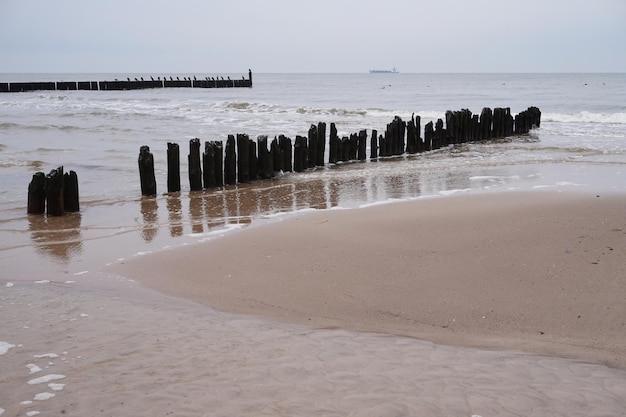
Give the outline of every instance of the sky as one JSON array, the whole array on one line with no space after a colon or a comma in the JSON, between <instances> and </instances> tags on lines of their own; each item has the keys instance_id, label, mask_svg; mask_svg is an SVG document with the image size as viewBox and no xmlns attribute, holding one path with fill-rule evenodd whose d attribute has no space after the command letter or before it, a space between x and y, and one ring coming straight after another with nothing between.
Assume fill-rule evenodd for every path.
<instances>
[{"instance_id":1,"label":"sky","mask_svg":"<svg viewBox=\"0 0 626 417\"><path fill-rule=\"evenodd\" d=\"M196 73L247 73L248 68L259 73L361 73L373 69L388 69L395 66L403 73L450 72L626 72L626 0L231 0L227 1L203 0L0 0L0 73Z\"/></svg>"}]
</instances>

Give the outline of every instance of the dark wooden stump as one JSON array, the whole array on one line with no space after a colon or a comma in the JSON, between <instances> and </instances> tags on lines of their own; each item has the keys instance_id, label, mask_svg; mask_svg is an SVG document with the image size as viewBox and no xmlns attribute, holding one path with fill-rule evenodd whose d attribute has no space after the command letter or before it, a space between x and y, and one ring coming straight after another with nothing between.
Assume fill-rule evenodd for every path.
<instances>
[{"instance_id":1,"label":"dark wooden stump","mask_svg":"<svg viewBox=\"0 0 626 417\"><path fill-rule=\"evenodd\" d=\"M66 212L80 212L79 195L79 190L78 179L77 175L75 171L70 170L70 172L64 174L64 207Z\"/></svg>"},{"instance_id":2,"label":"dark wooden stump","mask_svg":"<svg viewBox=\"0 0 626 417\"><path fill-rule=\"evenodd\" d=\"M280 145L277 136L272 141L270 147L270 152L273 162L273 167L275 172L284 172L284 159Z\"/></svg>"},{"instance_id":3,"label":"dark wooden stump","mask_svg":"<svg viewBox=\"0 0 626 417\"><path fill-rule=\"evenodd\" d=\"M480 135L479 136L479 140L487 140L493 138L493 113L491 109L486 107L482 109L480 117L479 126Z\"/></svg>"},{"instance_id":4,"label":"dark wooden stump","mask_svg":"<svg viewBox=\"0 0 626 417\"><path fill-rule=\"evenodd\" d=\"M274 174L273 165L273 160L267 145L268 139L267 135L261 135L257 137L258 157L258 167L259 177L262 179L267 179L272 178Z\"/></svg>"},{"instance_id":5,"label":"dark wooden stump","mask_svg":"<svg viewBox=\"0 0 626 417\"><path fill-rule=\"evenodd\" d=\"M177 192L181 190L180 171L180 154L179 145L176 143L167 142L167 156L168 174L168 178L167 182L168 192Z\"/></svg>"},{"instance_id":6,"label":"dark wooden stump","mask_svg":"<svg viewBox=\"0 0 626 417\"><path fill-rule=\"evenodd\" d=\"M224 152L223 145L222 141L213 141L214 151L214 155L215 177L216 187L222 187L224 184Z\"/></svg>"},{"instance_id":7,"label":"dark wooden stump","mask_svg":"<svg viewBox=\"0 0 626 417\"><path fill-rule=\"evenodd\" d=\"M44 214L46 205L46 175L42 172L36 172L33 176L28 188L28 198L27 213L32 214Z\"/></svg>"},{"instance_id":8,"label":"dark wooden stump","mask_svg":"<svg viewBox=\"0 0 626 417\"><path fill-rule=\"evenodd\" d=\"M191 139L189 143L190 149L188 157L189 171L189 175L190 191L202 191L202 173L200 152L200 148L201 144L199 138L195 138Z\"/></svg>"},{"instance_id":9,"label":"dark wooden stump","mask_svg":"<svg viewBox=\"0 0 626 417\"><path fill-rule=\"evenodd\" d=\"M215 147L213 143L209 141L205 141L205 148L202 156L203 172L203 184L205 189L211 188L215 188L217 184L215 172Z\"/></svg>"},{"instance_id":10,"label":"dark wooden stump","mask_svg":"<svg viewBox=\"0 0 626 417\"><path fill-rule=\"evenodd\" d=\"M293 171L293 155L292 140L284 135L279 135L279 145L281 149L283 157L283 168L285 172L289 172Z\"/></svg>"},{"instance_id":11,"label":"dark wooden stump","mask_svg":"<svg viewBox=\"0 0 626 417\"><path fill-rule=\"evenodd\" d=\"M157 191L156 182L154 171L154 161L153 156L148 146L141 146L138 161L140 174L141 194L147 196L156 195Z\"/></svg>"},{"instance_id":12,"label":"dark wooden stump","mask_svg":"<svg viewBox=\"0 0 626 417\"><path fill-rule=\"evenodd\" d=\"M245 134L237 134L236 138L237 150L237 160L238 182L241 183L246 183L250 181L249 164L249 136Z\"/></svg>"},{"instance_id":13,"label":"dark wooden stump","mask_svg":"<svg viewBox=\"0 0 626 417\"><path fill-rule=\"evenodd\" d=\"M64 202L64 179L63 166L53 170L47 175L46 182L47 212L48 215L53 216L60 216L65 213Z\"/></svg>"},{"instance_id":14,"label":"dark wooden stump","mask_svg":"<svg viewBox=\"0 0 626 417\"><path fill-rule=\"evenodd\" d=\"M316 166L324 166L325 164L326 135L326 123L320 122L317 127L317 132L318 136L317 141Z\"/></svg>"},{"instance_id":15,"label":"dark wooden stump","mask_svg":"<svg viewBox=\"0 0 626 417\"><path fill-rule=\"evenodd\" d=\"M258 165L257 146L255 142L251 139L249 139L249 176L251 181L258 179L259 172Z\"/></svg>"},{"instance_id":16,"label":"dark wooden stump","mask_svg":"<svg viewBox=\"0 0 626 417\"><path fill-rule=\"evenodd\" d=\"M377 130L372 130L372 132L370 140L370 158L371 160L379 158L378 157L378 149L377 134Z\"/></svg>"},{"instance_id":17,"label":"dark wooden stump","mask_svg":"<svg viewBox=\"0 0 626 417\"><path fill-rule=\"evenodd\" d=\"M307 138L303 136L296 136L294 148L294 172L302 172L306 169L307 163L307 157L308 153L307 148Z\"/></svg>"},{"instance_id":18,"label":"dark wooden stump","mask_svg":"<svg viewBox=\"0 0 626 417\"><path fill-rule=\"evenodd\" d=\"M361 130L358 135L357 142L358 140L357 147L357 159L360 161L365 161L367 157L366 153L367 143L367 131L365 130Z\"/></svg>"},{"instance_id":19,"label":"dark wooden stump","mask_svg":"<svg viewBox=\"0 0 626 417\"><path fill-rule=\"evenodd\" d=\"M425 151L429 151L435 149L434 146L433 142L434 138L434 126L432 121L428 122L425 126L424 133L424 149Z\"/></svg>"},{"instance_id":20,"label":"dark wooden stump","mask_svg":"<svg viewBox=\"0 0 626 417\"><path fill-rule=\"evenodd\" d=\"M237 180L236 173L236 163L235 140L235 135L228 135L225 150L224 170L225 184L228 185L235 185Z\"/></svg>"},{"instance_id":21,"label":"dark wooden stump","mask_svg":"<svg viewBox=\"0 0 626 417\"><path fill-rule=\"evenodd\" d=\"M308 131L308 142L307 167L312 168L316 166L317 159L318 143L318 135L317 126L312 124Z\"/></svg>"},{"instance_id":22,"label":"dark wooden stump","mask_svg":"<svg viewBox=\"0 0 626 417\"><path fill-rule=\"evenodd\" d=\"M330 127L329 146L329 163L334 164L338 162L340 154L341 142L337 134L337 130L335 124L331 123Z\"/></svg>"}]
</instances>

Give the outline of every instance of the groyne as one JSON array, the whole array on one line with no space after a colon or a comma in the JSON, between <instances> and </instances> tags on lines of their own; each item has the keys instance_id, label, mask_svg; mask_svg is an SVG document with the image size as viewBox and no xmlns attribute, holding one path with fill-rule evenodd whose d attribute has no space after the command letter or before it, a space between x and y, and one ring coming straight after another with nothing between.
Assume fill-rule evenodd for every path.
<instances>
[{"instance_id":1,"label":"groyne","mask_svg":"<svg viewBox=\"0 0 626 417\"><path fill-rule=\"evenodd\" d=\"M513 116L509 108L484 108L479 115L466 109L445 112L445 117L426 124L422 133L420 116L414 114L408 122L397 116L388 124L385 131L379 135L377 130L364 130L339 138L334 122L330 124L328 137L326 122L310 125L307 136L297 135L294 140L281 134L270 141L266 135L257 136L256 142L246 134L228 135L225 144L221 141L205 141L202 155L200 138L190 139L188 159L190 191L208 190L230 185L271 178L281 172L299 172L326 165L326 152L328 148L328 164L334 164L367 160L367 144L370 150L369 159L373 161L380 158L427 152L462 143L495 140L528 133L532 128L540 126L541 112L537 107L531 107ZM157 195L157 186L154 173L154 159L149 147L144 145L140 150L138 161L142 196ZM167 146L168 173L167 192L177 192L181 190L180 170L180 148L178 144L169 142Z\"/></svg>"},{"instance_id":2,"label":"groyne","mask_svg":"<svg viewBox=\"0 0 626 417\"><path fill-rule=\"evenodd\" d=\"M127 78L124 80L115 79L111 81L75 81L21 82L0 82L0 93L5 92L9 93L13 92L46 91L63 91L78 90L101 91L115 91L162 88L231 88L252 87L252 73L249 69L247 79L244 75L239 79L232 79L219 76L215 77L205 77L199 80L195 77L166 77L149 77L149 79L139 78Z\"/></svg>"}]
</instances>

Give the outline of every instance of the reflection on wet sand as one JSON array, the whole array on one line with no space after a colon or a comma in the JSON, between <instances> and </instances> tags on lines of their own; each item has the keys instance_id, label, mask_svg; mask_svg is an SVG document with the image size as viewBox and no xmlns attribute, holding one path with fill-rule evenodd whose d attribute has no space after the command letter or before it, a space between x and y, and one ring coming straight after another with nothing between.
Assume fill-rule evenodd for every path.
<instances>
[{"instance_id":1,"label":"reflection on wet sand","mask_svg":"<svg viewBox=\"0 0 626 417\"><path fill-rule=\"evenodd\" d=\"M153 197L141 197L141 212L143 220L143 225L141 231L141 235L144 241L149 242L153 240L158 235L158 208L157 199Z\"/></svg>"},{"instance_id":2,"label":"reflection on wet sand","mask_svg":"<svg viewBox=\"0 0 626 417\"><path fill-rule=\"evenodd\" d=\"M68 262L74 257L81 253L83 244L81 232L81 214L77 212L64 215L65 216L52 216L30 215L28 217L29 229L32 241L36 250L45 257L64 262Z\"/></svg>"}]
</instances>

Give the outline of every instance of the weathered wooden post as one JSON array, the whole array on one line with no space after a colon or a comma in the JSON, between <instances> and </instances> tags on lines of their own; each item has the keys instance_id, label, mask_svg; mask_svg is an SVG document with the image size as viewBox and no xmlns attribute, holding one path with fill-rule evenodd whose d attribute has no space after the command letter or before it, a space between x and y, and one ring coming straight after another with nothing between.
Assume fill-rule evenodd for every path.
<instances>
[{"instance_id":1,"label":"weathered wooden post","mask_svg":"<svg viewBox=\"0 0 626 417\"><path fill-rule=\"evenodd\" d=\"M268 137L265 135L261 135L257 137L258 155L258 165L259 177L262 179L267 179L272 178L274 174L273 165L273 161L270 153L267 146Z\"/></svg>"},{"instance_id":2,"label":"weathered wooden post","mask_svg":"<svg viewBox=\"0 0 626 417\"><path fill-rule=\"evenodd\" d=\"M46 182L47 213L49 216L60 216L65 213L64 204L64 182L63 167L61 167L54 169L47 175Z\"/></svg>"},{"instance_id":3,"label":"weathered wooden post","mask_svg":"<svg viewBox=\"0 0 626 417\"><path fill-rule=\"evenodd\" d=\"M307 166L308 168L312 168L316 166L318 145L318 140L317 125L312 124L308 131L308 143Z\"/></svg>"},{"instance_id":4,"label":"weathered wooden post","mask_svg":"<svg viewBox=\"0 0 626 417\"><path fill-rule=\"evenodd\" d=\"M316 165L319 166L324 166L325 164L326 135L326 123L322 122L318 122L317 131L318 136L317 141L317 151L316 156L317 154Z\"/></svg>"},{"instance_id":5,"label":"weathered wooden post","mask_svg":"<svg viewBox=\"0 0 626 417\"><path fill-rule=\"evenodd\" d=\"M70 170L70 172L64 174L64 207L65 211L70 212L80 212L78 178L75 171Z\"/></svg>"},{"instance_id":6,"label":"weathered wooden post","mask_svg":"<svg viewBox=\"0 0 626 417\"><path fill-rule=\"evenodd\" d=\"M431 121L425 125L424 134L424 149L425 151L429 151L435 149L433 144L434 134L433 122Z\"/></svg>"},{"instance_id":7,"label":"weathered wooden post","mask_svg":"<svg viewBox=\"0 0 626 417\"><path fill-rule=\"evenodd\" d=\"M230 185L236 185L236 163L235 140L235 135L228 135L225 150L224 170L225 184Z\"/></svg>"},{"instance_id":8,"label":"weathered wooden post","mask_svg":"<svg viewBox=\"0 0 626 417\"><path fill-rule=\"evenodd\" d=\"M46 192L45 188L46 184L46 175L42 172L36 172L33 176L28 188L28 196L27 213L32 214L41 214L45 213L46 199Z\"/></svg>"},{"instance_id":9,"label":"weathered wooden post","mask_svg":"<svg viewBox=\"0 0 626 417\"><path fill-rule=\"evenodd\" d=\"M140 175L141 193L145 196L149 196L156 195L157 191L156 182L154 171L154 161L152 153L150 151L149 147L144 145L140 147L140 151L138 160Z\"/></svg>"},{"instance_id":10,"label":"weathered wooden post","mask_svg":"<svg viewBox=\"0 0 626 417\"><path fill-rule=\"evenodd\" d=\"M358 135L357 158L360 161L365 161L367 156L366 157L367 138L367 134L366 130L361 130Z\"/></svg>"},{"instance_id":11,"label":"weathered wooden post","mask_svg":"<svg viewBox=\"0 0 626 417\"><path fill-rule=\"evenodd\" d=\"M190 191L202 191L202 173L200 153L200 141L198 138L190 139L189 146L190 144L190 152L188 156L189 171L189 175Z\"/></svg>"},{"instance_id":12,"label":"weathered wooden post","mask_svg":"<svg viewBox=\"0 0 626 417\"><path fill-rule=\"evenodd\" d=\"M292 142L290 138L283 136L285 135L279 135L279 145L281 149L283 157L283 168L285 172L289 172L293 171L293 153Z\"/></svg>"},{"instance_id":13,"label":"weathered wooden post","mask_svg":"<svg viewBox=\"0 0 626 417\"><path fill-rule=\"evenodd\" d=\"M270 154L272 158L273 162L273 167L275 172L284 172L284 159L281 148L278 141L276 136L272 141L270 145Z\"/></svg>"},{"instance_id":14,"label":"weathered wooden post","mask_svg":"<svg viewBox=\"0 0 626 417\"><path fill-rule=\"evenodd\" d=\"M377 130L372 130L372 132L370 140L370 158L371 160L379 158L378 157L378 149L377 134Z\"/></svg>"},{"instance_id":15,"label":"weathered wooden post","mask_svg":"<svg viewBox=\"0 0 626 417\"><path fill-rule=\"evenodd\" d=\"M205 189L212 188L216 187L215 162L215 147L212 142L206 140L204 151L202 156L203 172L203 184Z\"/></svg>"},{"instance_id":16,"label":"weathered wooden post","mask_svg":"<svg viewBox=\"0 0 626 417\"><path fill-rule=\"evenodd\" d=\"M306 167L307 155L308 154L307 147L307 137L297 135L295 140L294 151L294 172L300 172L304 171Z\"/></svg>"},{"instance_id":17,"label":"weathered wooden post","mask_svg":"<svg viewBox=\"0 0 626 417\"><path fill-rule=\"evenodd\" d=\"M493 113L491 109L487 107L482 109L480 117L480 133L479 140L485 140L493 138Z\"/></svg>"},{"instance_id":18,"label":"weathered wooden post","mask_svg":"<svg viewBox=\"0 0 626 417\"><path fill-rule=\"evenodd\" d=\"M435 124L435 132L434 134L436 146L437 147L433 146L434 149L438 149L449 145L449 142L446 130L445 130L443 121L442 119L438 119Z\"/></svg>"},{"instance_id":19,"label":"weathered wooden post","mask_svg":"<svg viewBox=\"0 0 626 417\"><path fill-rule=\"evenodd\" d=\"M181 190L180 171L180 156L179 145L176 143L167 142L167 156L168 174L168 178L167 182L168 192L177 192Z\"/></svg>"},{"instance_id":20,"label":"weathered wooden post","mask_svg":"<svg viewBox=\"0 0 626 417\"><path fill-rule=\"evenodd\" d=\"M335 124L336 123L331 123L330 127L329 146L329 163L334 164L338 162L340 152L340 148L341 142L337 134L337 130Z\"/></svg>"},{"instance_id":21,"label":"weathered wooden post","mask_svg":"<svg viewBox=\"0 0 626 417\"><path fill-rule=\"evenodd\" d=\"M215 175L216 187L222 187L224 184L224 152L223 145L222 141L213 141L214 151Z\"/></svg>"},{"instance_id":22,"label":"weathered wooden post","mask_svg":"<svg viewBox=\"0 0 626 417\"><path fill-rule=\"evenodd\" d=\"M251 181L258 179L259 170L258 167L257 146L255 142L251 139L249 139L249 177Z\"/></svg>"},{"instance_id":23,"label":"weathered wooden post","mask_svg":"<svg viewBox=\"0 0 626 417\"><path fill-rule=\"evenodd\" d=\"M236 138L237 150L237 160L238 182L241 183L245 183L249 182L250 178L249 169L250 168L249 163L250 152L249 149L249 136L245 134L237 134Z\"/></svg>"},{"instance_id":24,"label":"weathered wooden post","mask_svg":"<svg viewBox=\"0 0 626 417\"><path fill-rule=\"evenodd\" d=\"M411 121L407 122L407 141L406 152L410 154L414 154L421 151L420 124L420 115L416 116L413 112L411 119Z\"/></svg>"}]
</instances>

